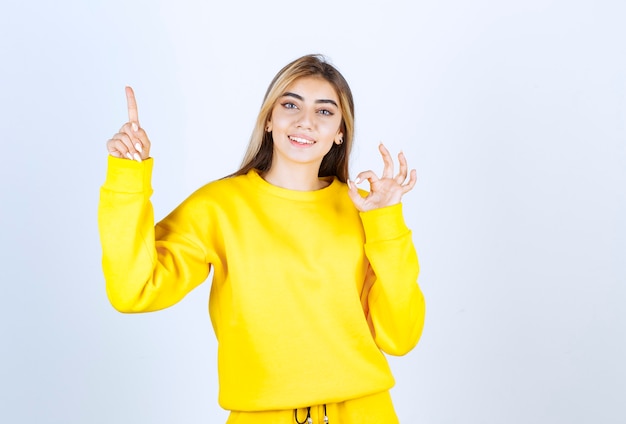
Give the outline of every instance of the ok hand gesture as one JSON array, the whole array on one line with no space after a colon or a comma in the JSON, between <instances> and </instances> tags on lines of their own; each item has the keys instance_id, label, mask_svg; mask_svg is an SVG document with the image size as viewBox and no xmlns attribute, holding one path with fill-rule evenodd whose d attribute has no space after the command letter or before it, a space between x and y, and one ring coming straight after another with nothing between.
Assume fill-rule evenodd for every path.
<instances>
[{"instance_id":1,"label":"ok hand gesture","mask_svg":"<svg viewBox=\"0 0 626 424\"><path fill-rule=\"evenodd\" d=\"M137 104L132 88L127 86L125 89L126 93L128 113L129 121L123 125L119 131L111 139L107 141L107 149L110 155L119 158L128 158L126 159L141 161L148 158L151 144L145 131L139 125Z\"/></svg>"},{"instance_id":2,"label":"ok hand gesture","mask_svg":"<svg viewBox=\"0 0 626 424\"><path fill-rule=\"evenodd\" d=\"M381 142L379 149L383 159L384 165L382 177L380 178L371 170L365 171L358 174L354 182L349 181L349 195L358 210L363 212L400 203L402 196L414 187L417 179L415 169L410 171L409 181L406 182L408 171L406 158L402 152L398 155L400 167L397 175L393 177L394 167L393 159L388 151ZM369 193L366 197L362 197L359 193L356 184L366 180L369 181L370 187Z\"/></svg>"}]
</instances>

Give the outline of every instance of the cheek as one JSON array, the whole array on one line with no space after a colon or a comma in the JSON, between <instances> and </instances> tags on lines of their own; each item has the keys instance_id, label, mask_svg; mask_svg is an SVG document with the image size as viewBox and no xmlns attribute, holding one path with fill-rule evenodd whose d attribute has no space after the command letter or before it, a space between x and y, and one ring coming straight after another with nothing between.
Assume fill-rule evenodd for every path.
<instances>
[{"instance_id":1,"label":"cheek","mask_svg":"<svg viewBox=\"0 0 626 424\"><path fill-rule=\"evenodd\" d=\"M275 129L284 127L289 125L290 121L289 117L285 114L278 111L274 111L271 116L271 121L270 121Z\"/></svg>"},{"instance_id":2,"label":"cheek","mask_svg":"<svg viewBox=\"0 0 626 424\"><path fill-rule=\"evenodd\" d=\"M338 121L328 122L325 123L324 128L324 133L329 135L330 136L335 137L340 131L341 133L341 120Z\"/></svg>"}]
</instances>

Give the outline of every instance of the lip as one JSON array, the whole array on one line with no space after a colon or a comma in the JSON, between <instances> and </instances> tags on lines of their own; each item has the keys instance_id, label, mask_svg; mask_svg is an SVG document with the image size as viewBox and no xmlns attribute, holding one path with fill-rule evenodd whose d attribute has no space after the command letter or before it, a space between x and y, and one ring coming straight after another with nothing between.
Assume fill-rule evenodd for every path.
<instances>
[{"instance_id":1,"label":"lip","mask_svg":"<svg viewBox=\"0 0 626 424\"><path fill-rule=\"evenodd\" d=\"M288 135L288 137L291 143L298 146L310 146L315 144L316 140L308 136L300 134L291 134L293 135Z\"/></svg>"}]
</instances>

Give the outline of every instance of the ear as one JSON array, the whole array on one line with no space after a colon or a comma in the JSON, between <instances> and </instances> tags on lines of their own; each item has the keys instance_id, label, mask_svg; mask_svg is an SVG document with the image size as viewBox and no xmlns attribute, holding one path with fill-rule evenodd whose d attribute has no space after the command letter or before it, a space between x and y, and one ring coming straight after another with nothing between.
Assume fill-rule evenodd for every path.
<instances>
[{"instance_id":1,"label":"ear","mask_svg":"<svg viewBox=\"0 0 626 424\"><path fill-rule=\"evenodd\" d=\"M334 142L336 143L334 144L340 145L342 144L344 140L343 139L343 133L340 131L339 131L336 136Z\"/></svg>"},{"instance_id":2,"label":"ear","mask_svg":"<svg viewBox=\"0 0 626 424\"><path fill-rule=\"evenodd\" d=\"M269 133L273 132L272 131L272 127L273 129L272 125L271 120L266 123L265 131Z\"/></svg>"}]
</instances>

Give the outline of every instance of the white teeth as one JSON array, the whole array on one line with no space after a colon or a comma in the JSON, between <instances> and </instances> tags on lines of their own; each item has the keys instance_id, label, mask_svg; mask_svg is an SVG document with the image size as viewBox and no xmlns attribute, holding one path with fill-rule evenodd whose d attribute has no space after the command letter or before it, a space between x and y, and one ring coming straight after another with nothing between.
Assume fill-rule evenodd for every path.
<instances>
[{"instance_id":1,"label":"white teeth","mask_svg":"<svg viewBox=\"0 0 626 424\"><path fill-rule=\"evenodd\" d=\"M294 141L301 144L314 144L314 141L309 140L297 137L292 137L290 136L289 138Z\"/></svg>"}]
</instances>

